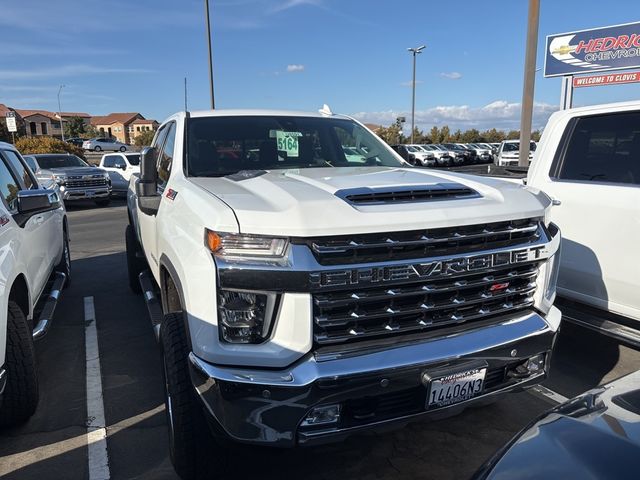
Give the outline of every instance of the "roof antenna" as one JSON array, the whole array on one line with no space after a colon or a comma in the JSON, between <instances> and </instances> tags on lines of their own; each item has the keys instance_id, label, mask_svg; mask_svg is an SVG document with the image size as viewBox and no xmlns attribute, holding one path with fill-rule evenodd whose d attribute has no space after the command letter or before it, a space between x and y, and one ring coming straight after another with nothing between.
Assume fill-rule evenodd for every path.
<instances>
[{"instance_id":1,"label":"roof antenna","mask_svg":"<svg viewBox=\"0 0 640 480\"><path fill-rule=\"evenodd\" d=\"M188 111L187 96L187 77L184 77L184 102L185 112Z\"/></svg>"},{"instance_id":2,"label":"roof antenna","mask_svg":"<svg viewBox=\"0 0 640 480\"><path fill-rule=\"evenodd\" d=\"M327 104L324 104L322 108L323 109L318 110L319 113L323 115L330 116L334 115L330 108Z\"/></svg>"}]
</instances>

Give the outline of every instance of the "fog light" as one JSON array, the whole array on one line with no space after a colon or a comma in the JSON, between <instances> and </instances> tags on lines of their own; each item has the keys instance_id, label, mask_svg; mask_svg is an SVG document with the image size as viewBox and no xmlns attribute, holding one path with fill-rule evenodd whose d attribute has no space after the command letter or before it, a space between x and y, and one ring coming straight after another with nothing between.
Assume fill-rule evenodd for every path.
<instances>
[{"instance_id":1,"label":"fog light","mask_svg":"<svg viewBox=\"0 0 640 480\"><path fill-rule=\"evenodd\" d=\"M220 290L218 296L218 317L220 321L220 331L222 340L231 343L260 343L265 340L268 334L275 303L275 295L266 293Z\"/></svg>"},{"instance_id":2,"label":"fog light","mask_svg":"<svg viewBox=\"0 0 640 480\"><path fill-rule=\"evenodd\" d=\"M308 427L312 426L333 424L338 422L340 418L340 404L330 405L317 407L311 410L311 411L303 421L301 425L303 427Z\"/></svg>"},{"instance_id":3,"label":"fog light","mask_svg":"<svg viewBox=\"0 0 640 480\"><path fill-rule=\"evenodd\" d=\"M525 366L529 373L533 374L538 373L544 370L545 360L545 354L540 354L535 356L528 359Z\"/></svg>"}]
</instances>

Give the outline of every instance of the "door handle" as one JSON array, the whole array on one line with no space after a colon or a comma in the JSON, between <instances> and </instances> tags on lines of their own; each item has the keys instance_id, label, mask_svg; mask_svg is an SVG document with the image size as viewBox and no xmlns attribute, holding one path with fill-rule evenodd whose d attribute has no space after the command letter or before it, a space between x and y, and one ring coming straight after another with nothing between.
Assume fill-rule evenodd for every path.
<instances>
[{"instance_id":1,"label":"door handle","mask_svg":"<svg viewBox=\"0 0 640 480\"><path fill-rule=\"evenodd\" d=\"M38 224L42 224L44 220L44 217L41 215L39 215L34 217L34 223Z\"/></svg>"}]
</instances>

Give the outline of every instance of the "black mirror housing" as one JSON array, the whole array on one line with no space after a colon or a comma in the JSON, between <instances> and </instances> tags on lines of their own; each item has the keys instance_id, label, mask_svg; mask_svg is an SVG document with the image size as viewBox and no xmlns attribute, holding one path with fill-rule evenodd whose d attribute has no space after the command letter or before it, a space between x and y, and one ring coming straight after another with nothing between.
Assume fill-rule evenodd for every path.
<instances>
[{"instance_id":1,"label":"black mirror housing","mask_svg":"<svg viewBox=\"0 0 640 480\"><path fill-rule=\"evenodd\" d=\"M31 216L41 213L58 209L61 205L60 197L56 191L49 189L37 189L35 190L22 190L18 192L17 199L18 213L14 217L19 226L23 226Z\"/></svg>"},{"instance_id":2,"label":"black mirror housing","mask_svg":"<svg viewBox=\"0 0 640 480\"><path fill-rule=\"evenodd\" d=\"M35 190L22 190L18 192L18 214L32 214L51 210L59 208L60 204L60 200L58 195L54 190L40 189Z\"/></svg>"},{"instance_id":3,"label":"black mirror housing","mask_svg":"<svg viewBox=\"0 0 640 480\"><path fill-rule=\"evenodd\" d=\"M144 183L157 184L157 153L155 147L145 147L141 153L141 158L140 181Z\"/></svg>"}]
</instances>

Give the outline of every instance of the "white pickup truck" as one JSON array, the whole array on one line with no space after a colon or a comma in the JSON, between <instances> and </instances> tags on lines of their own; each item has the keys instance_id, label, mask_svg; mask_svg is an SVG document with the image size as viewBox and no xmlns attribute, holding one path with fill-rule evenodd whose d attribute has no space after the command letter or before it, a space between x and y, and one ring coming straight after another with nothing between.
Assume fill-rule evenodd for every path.
<instances>
[{"instance_id":1,"label":"white pickup truck","mask_svg":"<svg viewBox=\"0 0 640 480\"><path fill-rule=\"evenodd\" d=\"M403 424L420 418L456 414L469 405L488 403L508 392L534 385L545 378L562 314L553 306L560 231L549 221L550 197L523 185L453 173L412 168L361 123L341 115L269 111L215 111L176 113L161 125L151 147L142 152L140 177L133 175L128 195L127 259L132 290L143 291L163 354L171 459L181 478L198 478L226 457L222 447L209 445L210 431L218 438L244 443L289 447L336 441L357 432ZM345 155L341 145L354 145L369 156L354 163Z\"/></svg>"},{"instance_id":2,"label":"white pickup truck","mask_svg":"<svg viewBox=\"0 0 640 480\"><path fill-rule=\"evenodd\" d=\"M562 230L563 236L558 287L565 316L580 324L640 345L640 101L591 106L561 111L552 115L544 131L526 179L527 186L546 192L556 204L551 211L551 218Z\"/></svg>"},{"instance_id":3,"label":"white pickup truck","mask_svg":"<svg viewBox=\"0 0 640 480\"><path fill-rule=\"evenodd\" d=\"M0 252L0 270L2 280L0 284L0 426L10 426L26 421L35 411L38 401L38 383L35 352L33 341L42 337L48 330L61 289L70 278L69 236L65 209L54 183L54 189L45 189L39 186L35 176L14 146L0 141Z\"/></svg>"}]
</instances>

